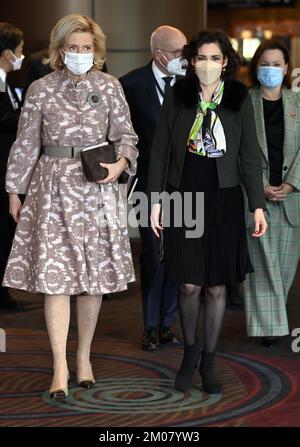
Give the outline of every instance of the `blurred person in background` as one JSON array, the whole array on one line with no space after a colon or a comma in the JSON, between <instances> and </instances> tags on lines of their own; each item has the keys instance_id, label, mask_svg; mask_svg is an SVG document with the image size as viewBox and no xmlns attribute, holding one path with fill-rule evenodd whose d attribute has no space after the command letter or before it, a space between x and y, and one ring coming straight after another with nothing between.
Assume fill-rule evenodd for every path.
<instances>
[{"instance_id":1,"label":"blurred person in background","mask_svg":"<svg viewBox=\"0 0 300 447\"><path fill-rule=\"evenodd\" d=\"M186 70L182 68L182 48L187 42L185 35L178 29L167 25L163 25L154 30L151 36L150 43L152 59L147 65L134 70L120 78L130 109L134 128L139 138L138 146L139 152L139 157L137 169L137 180L136 190L145 193L147 188L150 151L154 134L162 104L167 90L175 83L177 78L184 75ZM139 226L141 241L140 269L142 304L144 321L144 332L141 345L144 350L155 351L161 343L178 343L178 339L171 328L177 318L177 305L179 290L177 285L169 278L165 268L165 264L158 259L156 238L151 229L149 220L149 227Z\"/></svg>"},{"instance_id":2,"label":"blurred person in background","mask_svg":"<svg viewBox=\"0 0 300 447\"><path fill-rule=\"evenodd\" d=\"M263 238L255 239L250 237L251 231L248 227L248 244L254 271L248 277L244 285L245 304L248 336L262 337L262 344L269 346L277 344L282 336L289 334L286 306L289 291L295 276L300 254L300 101L299 94L291 91L290 74L290 54L281 42L274 40L267 40L258 47L254 55L249 69L250 79L252 87L250 91L253 103L257 132L262 160L262 173L266 202L266 216L269 226L267 234ZM246 209L246 222L250 223L251 219Z\"/></svg>"},{"instance_id":3,"label":"blurred person in background","mask_svg":"<svg viewBox=\"0 0 300 447\"><path fill-rule=\"evenodd\" d=\"M2 280L9 255L15 230L15 223L9 213L8 195L5 190L5 177L8 157L12 145L16 138L17 129L21 108L21 97L19 97L17 91L8 83L8 74L21 68L24 57L23 54L24 39L23 32L13 24L2 22L0 25L0 236L0 284L2 284ZM22 303L17 301L10 296L7 287L0 286L0 309L5 310L23 310L24 307Z\"/></svg>"}]
</instances>

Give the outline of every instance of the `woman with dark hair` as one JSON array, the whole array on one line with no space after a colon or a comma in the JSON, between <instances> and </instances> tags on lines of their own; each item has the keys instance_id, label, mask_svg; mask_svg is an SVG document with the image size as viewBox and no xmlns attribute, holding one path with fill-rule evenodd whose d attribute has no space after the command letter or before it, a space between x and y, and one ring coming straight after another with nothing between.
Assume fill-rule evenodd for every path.
<instances>
[{"instance_id":1,"label":"woman with dark hair","mask_svg":"<svg viewBox=\"0 0 300 447\"><path fill-rule=\"evenodd\" d=\"M250 91L254 107L257 133L262 155L262 173L266 202L266 212L269 225L268 235L258 240L248 237L249 249L255 272L249 275L244 287L248 336L262 336L262 343L267 346L271 346L279 342L281 336L289 334L286 307L288 293L294 279L300 254L300 152L299 148L300 140L300 110L299 95L290 89L290 60L288 51L278 40L268 40L259 46L250 65L250 76L253 87Z\"/></svg>"},{"instance_id":2,"label":"woman with dark hair","mask_svg":"<svg viewBox=\"0 0 300 447\"><path fill-rule=\"evenodd\" d=\"M205 291L204 342L199 370L205 391L209 393L220 393L222 387L215 374L215 353L225 310L225 285L233 285L245 280L245 275L252 268L248 261L243 196L240 185L242 173L249 201L249 209L253 213L254 231L253 236L258 237L265 233L267 226L263 211L265 204L261 174L261 161L254 120L252 103L245 86L234 78L239 61L227 36L220 31L203 31L194 36L184 50L183 56L188 60L187 76L177 82L165 99L152 148L148 187L153 202L151 220L152 229L158 237L160 231L164 231L165 262L170 274L180 285L179 311L184 340L184 358L175 379L175 387L183 392L192 386L194 371L200 355L200 350L197 339L197 330L200 308L200 291L203 286ZM184 213L184 224L180 227L174 225L176 210L170 220L170 226L164 228L159 219L161 208L157 195L164 189L165 182L168 193L179 192L183 202L183 209L187 208L186 192L192 200L191 213ZM204 234L200 237L189 237L186 230L193 230L186 223L187 218L196 217L196 225L199 192L204 192Z\"/></svg>"}]
</instances>

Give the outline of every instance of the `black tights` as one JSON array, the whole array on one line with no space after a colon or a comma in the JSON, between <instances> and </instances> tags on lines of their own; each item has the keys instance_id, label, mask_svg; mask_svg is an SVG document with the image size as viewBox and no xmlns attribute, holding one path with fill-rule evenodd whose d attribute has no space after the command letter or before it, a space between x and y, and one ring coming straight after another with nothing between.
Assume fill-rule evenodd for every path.
<instances>
[{"instance_id":1,"label":"black tights","mask_svg":"<svg viewBox=\"0 0 300 447\"><path fill-rule=\"evenodd\" d=\"M222 325L226 302L226 288L222 284L221 286L207 287L205 289L205 302L204 325L204 352L215 352ZM198 323L200 311L200 296L201 286L198 286L190 284L181 284L180 288L179 307L179 311L181 324L185 345L195 345L197 338Z\"/></svg>"}]
</instances>

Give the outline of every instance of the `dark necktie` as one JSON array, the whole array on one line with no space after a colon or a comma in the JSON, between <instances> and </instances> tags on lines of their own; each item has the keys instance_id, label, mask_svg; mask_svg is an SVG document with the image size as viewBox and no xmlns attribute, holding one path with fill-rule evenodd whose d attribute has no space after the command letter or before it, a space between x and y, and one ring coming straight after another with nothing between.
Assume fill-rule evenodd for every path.
<instances>
[{"instance_id":1,"label":"dark necktie","mask_svg":"<svg viewBox=\"0 0 300 447\"><path fill-rule=\"evenodd\" d=\"M170 84L173 78L172 76L168 76L161 78L164 80L165 84L165 89L164 91L165 95L166 95L168 91L171 87L171 85Z\"/></svg>"}]
</instances>

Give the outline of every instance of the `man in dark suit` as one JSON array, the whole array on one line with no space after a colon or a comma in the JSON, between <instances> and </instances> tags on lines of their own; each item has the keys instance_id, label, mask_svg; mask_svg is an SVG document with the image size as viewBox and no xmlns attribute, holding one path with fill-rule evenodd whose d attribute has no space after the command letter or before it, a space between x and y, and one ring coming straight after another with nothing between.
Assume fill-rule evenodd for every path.
<instances>
[{"instance_id":1,"label":"man in dark suit","mask_svg":"<svg viewBox=\"0 0 300 447\"><path fill-rule=\"evenodd\" d=\"M23 32L12 24L2 22L0 25L0 236L0 309L19 310L23 309L22 304L13 299L9 294L7 288L1 286L4 273L8 257L10 253L13 238L15 230L15 224L9 213L8 195L5 190L5 181L6 167L10 149L16 137L17 128L21 106L21 99L13 87L11 87L7 81L7 74L12 71L20 69L24 56L22 55L23 45Z\"/></svg>"},{"instance_id":2,"label":"man in dark suit","mask_svg":"<svg viewBox=\"0 0 300 447\"><path fill-rule=\"evenodd\" d=\"M147 65L134 70L120 78L131 113L132 122L139 139L138 147L139 151L139 158L137 170L137 183L136 190L146 192L147 186L150 151L162 103L167 89L175 83L177 75L183 75L184 71L182 67L181 54L182 48L187 42L185 35L178 29L165 25L158 28L152 33L150 45L153 59ZM156 252L157 241L150 227L139 227L141 242L140 268L141 272L141 288L145 331L142 342L142 348L148 350L156 350L160 343L170 342L179 343L176 337L170 329L176 318L178 297L179 291L177 286L167 278L164 263L160 263Z\"/></svg>"}]
</instances>

